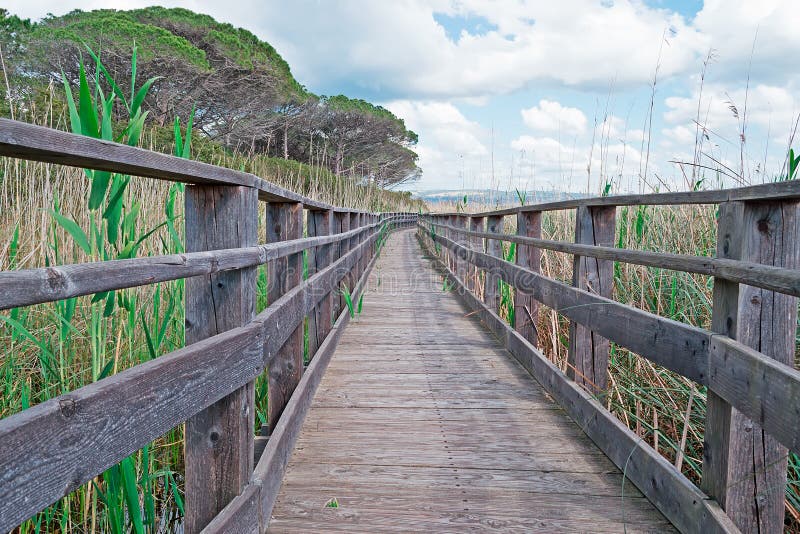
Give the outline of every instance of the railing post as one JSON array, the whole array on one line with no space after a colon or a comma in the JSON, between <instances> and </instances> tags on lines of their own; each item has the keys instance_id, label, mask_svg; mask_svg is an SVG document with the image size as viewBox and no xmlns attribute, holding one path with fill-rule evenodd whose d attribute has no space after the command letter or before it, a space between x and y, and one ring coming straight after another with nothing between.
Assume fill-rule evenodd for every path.
<instances>
[{"instance_id":1,"label":"railing post","mask_svg":"<svg viewBox=\"0 0 800 534\"><path fill-rule=\"evenodd\" d=\"M303 370L303 329L302 321L275 356L269 366L268 373L268 420L270 434L274 430L280 416L293 392L300 380ZM303 206L299 203L271 203L267 204L267 238L269 242L298 239L303 237ZM292 288L302 282L303 266L303 252L271 262L269 273L269 282L268 303L272 303Z\"/></svg>"},{"instance_id":2,"label":"railing post","mask_svg":"<svg viewBox=\"0 0 800 534\"><path fill-rule=\"evenodd\" d=\"M350 218L349 213L345 211L346 212L337 212L336 217L338 220L338 229L340 233L344 233L350 231ZM344 297L341 291L341 287L343 283L349 285L349 280L346 274L339 283L339 294L337 310L337 317L346 306ZM350 250L350 239L345 239L339 242L339 255L337 259L341 258L344 255Z\"/></svg>"},{"instance_id":3,"label":"railing post","mask_svg":"<svg viewBox=\"0 0 800 534\"><path fill-rule=\"evenodd\" d=\"M463 252L457 252L454 254L455 258L455 272L464 284L466 282L467 269L468 265ZM467 217L464 215L457 215L452 218L452 225L460 229L466 230L467 222ZM468 237L462 233L454 232L454 240L463 247L468 247Z\"/></svg>"},{"instance_id":4,"label":"railing post","mask_svg":"<svg viewBox=\"0 0 800 534\"><path fill-rule=\"evenodd\" d=\"M500 298L500 293L498 287L500 278L490 269L486 271L484 293L484 302L491 311L499 314ZM504 216L492 215L486 218L486 233L502 233ZM502 241L495 239L490 239L486 238L486 253L497 258L502 258Z\"/></svg>"},{"instance_id":5,"label":"railing post","mask_svg":"<svg viewBox=\"0 0 800 534\"><path fill-rule=\"evenodd\" d=\"M308 335L309 359L312 359L318 348L331 329L331 298L328 294L319 303L309 315ZM331 235L333 210L315 210L307 212L308 237L318 237ZM329 265L332 245L328 244L309 249L307 257L308 275L309 277Z\"/></svg>"},{"instance_id":6,"label":"railing post","mask_svg":"<svg viewBox=\"0 0 800 534\"><path fill-rule=\"evenodd\" d=\"M709 389L703 459L703 489L716 499L742 532L767 533L782 532L784 523L784 498L788 454L786 448ZM787 365L794 366L797 298L742 284L715 279L713 297L712 330L737 340ZM741 260L793 269L800 268L800 202L729 202L719 205L717 257Z\"/></svg>"},{"instance_id":7,"label":"railing post","mask_svg":"<svg viewBox=\"0 0 800 534\"><path fill-rule=\"evenodd\" d=\"M570 330L567 374L577 382L585 386L593 393L602 393L607 389L608 379L608 362L610 342L578 323L570 322ZM613 246L615 237L616 206L579 206L576 211L576 219L575 242L579 244ZM608 298L612 296L613 282L613 261L575 255L573 265L573 286Z\"/></svg>"},{"instance_id":8,"label":"railing post","mask_svg":"<svg viewBox=\"0 0 800 534\"><path fill-rule=\"evenodd\" d=\"M515 295L515 327L518 332L535 347L538 346L538 340L536 320L538 319L538 302L528 295L516 290ZM527 211L517 213L517 235L522 237L541 238L541 212ZM540 249L531 245L516 243L516 262L519 266L534 272L540 273Z\"/></svg>"},{"instance_id":9,"label":"railing post","mask_svg":"<svg viewBox=\"0 0 800 534\"><path fill-rule=\"evenodd\" d=\"M473 292L477 294L480 288L480 270L476 267L470 264L468 267L472 281L469 287ZM469 219L469 230L475 232L484 232L484 217L472 216ZM483 238L471 236L469 240L470 242L470 248L479 252L484 252L484 242Z\"/></svg>"},{"instance_id":10,"label":"railing post","mask_svg":"<svg viewBox=\"0 0 800 534\"><path fill-rule=\"evenodd\" d=\"M188 419L185 428L185 473L186 513L184 527L188 534L200 532L248 483L253 469L254 415L254 388L251 382ZM186 251L191 252L252 246L257 245L258 211L257 190L245 187L189 185L185 189ZM189 345L250 322L255 317L256 271L254 267L186 279L186 344Z\"/></svg>"}]
</instances>

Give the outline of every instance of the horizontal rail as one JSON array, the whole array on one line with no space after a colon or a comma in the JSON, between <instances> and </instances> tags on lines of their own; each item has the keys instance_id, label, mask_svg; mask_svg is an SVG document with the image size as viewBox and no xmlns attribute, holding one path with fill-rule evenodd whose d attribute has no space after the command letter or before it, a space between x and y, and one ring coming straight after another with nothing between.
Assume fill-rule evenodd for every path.
<instances>
[{"instance_id":1,"label":"horizontal rail","mask_svg":"<svg viewBox=\"0 0 800 534\"><path fill-rule=\"evenodd\" d=\"M350 318L348 310L342 310L329 335L318 349L285 409L263 452L253 473L250 485L237 497L227 505L213 521L203 530L203 534L211 534L233 532L263 532L267 528L283 477L305 417L310 407L315 392L322 378L341 335ZM364 290L371 270L378 257L374 255L353 291L353 299L357 300L359 296Z\"/></svg>"},{"instance_id":2,"label":"horizontal rail","mask_svg":"<svg viewBox=\"0 0 800 534\"><path fill-rule=\"evenodd\" d=\"M606 196L563 200L481 212L471 214L452 212L443 213L439 215L452 215L491 216L512 215L522 212L539 212L572 209L584 206L628 206L651 205L684 205L717 204L732 201L758 201L800 199L800 179L784 181L737 188L703 191L676 192Z\"/></svg>"},{"instance_id":3,"label":"horizontal rail","mask_svg":"<svg viewBox=\"0 0 800 534\"><path fill-rule=\"evenodd\" d=\"M275 185L252 174L113 142L88 137L8 119L0 119L0 156L4 156L90 169L100 170L190 184L241 186L259 189L259 199L267 201L302 203L307 209L318 210L333 209L340 212L367 213L363 211L339 208L306 197Z\"/></svg>"},{"instance_id":4,"label":"horizontal rail","mask_svg":"<svg viewBox=\"0 0 800 534\"><path fill-rule=\"evenodd\" d=\"M513 235L471 231L458 227L432 222L434 226L464 235L505 241L534 246L543 249L571 254L691 273L701 274L758 287L794 296L800 296L800 270L782 268L763 264L728 259L634 250L582 244Z\"/></svg>"},{"instance_id":5,"label":"horizontal rail","mask_svg":"<svg viewBox=\"0 0 800 534\"><path fill-rule=\"evenodd\" d=\"M404 219L400 216L391 216L378 223L369 224L347 232L323 236L284 241L251 247L98 262L73 264L52 267L0 272L0 310L60 300L80 296L231 270L240 269L264 264L272 260L288 256L311 248L342 241L388 222Z\"/></svg>"},{"instance_id":6,"label":"horizontal rail","mask_svg":"<svg viewBox=\"0 0 800 534\"><path fill-rule=\"evenodd\" d=\"M363 251L377 238L377 230L371 236L335 261L286 293L248 324L193 344L0 420L0 493L0 531L7 531L193 415L254 379L265 368L307 314L331 292L356 263Z\"/></svg>"},{"instance_id":7,"label":"horizontal rail","mask_svg":"<svg viewBox=\"0 0 800 534\"><path fill-rule=\"evenodd\" d=\"M457 253L457 258L492 272L505 282L572 320L657 364L708 387L762 427L782 444L796 453L800 453L800 372L727 337L643 311L559 282L496 257L468 248L442 236L429 233L434 241Z\"/></svg>"},{"instance_id":8,"label":"horizontal rail","mask_svg":"<svg viewBox=\"0 0 800 534\"><path fill-rule=\"evenodd\" d=\"M540 352L467 289L463 281L437 257L436 263L468 307L473 310L528 372L537 379L587 435L642 492L679 530L686 532L701 531L705 533L734 533L739 531L717 502L708 497L655 450L642 444L642 439L623 424L587 391L570 379Z\"/></svg>"}]
</instances>

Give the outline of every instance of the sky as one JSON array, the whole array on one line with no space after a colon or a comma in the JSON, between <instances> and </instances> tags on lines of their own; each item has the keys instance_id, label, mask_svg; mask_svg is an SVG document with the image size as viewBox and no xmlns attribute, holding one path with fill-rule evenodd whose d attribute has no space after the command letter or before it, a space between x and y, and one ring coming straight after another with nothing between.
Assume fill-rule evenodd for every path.
<instances>
[{"instance_id":1,"label":"sky","mask_svg":"<svg viewBox=\"0 0 800 534\"><path fill-rule=\"evenodd\" d=\"M800 109L800 11L793 0L494 0L255 0L165 1L160 5L185 7L247 29L272 44L289 63L296 78L315 94L344 94L382 104L404 120L420 136L416 149L423 175L419 181L399 187L412 190L458 189L551 190L598 193L608 186L614 192L687 190L703 177L702 188L771 181L782 172ZM144 7L153 1L91 0L72 4L63 0L5 0L7 10L34 19L75 9Z\"/></svg>"}]
</instances>

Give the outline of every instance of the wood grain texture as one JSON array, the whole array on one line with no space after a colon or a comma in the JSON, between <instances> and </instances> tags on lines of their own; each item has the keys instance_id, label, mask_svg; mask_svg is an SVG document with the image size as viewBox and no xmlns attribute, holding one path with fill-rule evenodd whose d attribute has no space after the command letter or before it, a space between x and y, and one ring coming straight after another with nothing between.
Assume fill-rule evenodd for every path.
<instances>
[{"instance_id":1,"label":"wood grain texture","mask_svg":"<svg viewBox=\"0 0 800 534\"><path fill-rule=\"evenodd\" d=\"M715 396L707 416L715 434L707 439L704 456L710 468L704 473L705 485L719 500L726 512L744 532L777 532L783 528L784 498L788 452L783 443L792 444L793 429L772 436L746 414L732 406L724 400L739 400L742 393L761 394L746 404L747 411L774 428L779 414L766 415L766 410L785 411L783 423L796 424L799 407L795 389L785 387L795 382L799 375L790 372L794 364L797 317L797 298L746 285L735 288L723 285L720 291L715 291L714 328L777 362L771 366L755 354L731 350L735 345L720 340L717 353L711 363L719 389L719 397ZM735 202L721 210L719 252L750 261L794 269L800 267L800 244L796 241L800 231L800 205L796 202ZM766 380L777 378L774 389ZM757 397L760 410L753 410ZM776 406L776 395L782 396Z\"/></svg>"},{"instance_id":2,"label":"wood grain texture","mask_svg":"<svg viewBox=\"0 0 800 534\"><path fill-rule=\"evenodd\" d=\"M576 321L571 321L569 331L568 364L567 375L578 383L601 395L606 391L608 383L608 360L611 343L599 333ZM616 207L597 207L579 206L576 212L575 243L605 246L613 245L615 236ZM589 293L609 298L613 295L613 261L575 255L573 263L573 286Z\"/></svg>"},{"instance_id":3,"label":"wood grain texture","mask_svg":"<svg viewBox=\"0 0 800 534\"><path fill-rule=\"evenodd\" d=\"M470 262L483 269L493 269L502 279L522 292L529 294L539 302L626 348L701 384L707 384L708 355L711 332L652 314L589 292L575 288L491 256L470 249L467 253ZM445 247L458 247L455 243L437 235L434 239Z\"/></svg>"},{"instance_id":4,"label":"wood grain texture","mask_svg":"<svg viewBox=\"0 0 800 534\"><path fill-rule=\"evenodd\" d=\"M469 229L472 233L468 241L468 248L481 252L484 252L484 240L479 236L475 234L478 232L484 232L485 218L481 217L469 216ZM469 273L468 279L468 285L471 290L476 293L482 291L481 279L481 274L480 270L469 262L465 255L465 262L469 265L468 269Z\"/></svg>"},{"instance_id":5,"label":"wood grain texture","mask_svg":"<svg viewBox=\"0 0 800 534\"><path fill-rule=\"evenodd\" d=\"M294 329L282 348L271 362L268 369L268 426L271 433L292 393L299 382L303 371L303 325L301 324ZM278 241L303 238L303 206L298 203L270 203L267 208L267 240ZM269 272L269 284L268 301L272 302L302 282L303 268L302 254L295 254L271 264L272 268Z\"/></svg>"},{"instance_id":6,"label":"wood grain texture","mask_svg":"<svg viewBox=\"0 0 800 534\"><path fill-rule=\"evenodd\" d=\"M323 297L320 303L309 316L309 355L314 354L332 327L332 295ZM333 210L317 211L308 213L308 236L329 236L333 230ZM309 251L307 259L309 276L330 264L333 250L331 245L323 245ZM363 228L372 228L372 223Z\"/></svg>"},{"instance_id":7,"label":"wood grain texture","mask_svg":"<svg viewBox=\"0 0 800 534\"><path fill-rule=\"evenodd\" d=\"M539 316L538 302L529 295L519 291L515 291L515 302L514 325L517 331L534 346L538 345L537 321ZM526 212L517 214L517 235L529 238L541 238L541 212ZM538 248L525 244L518 244L516 246L516 263L521 267L536 273L540 273L541 265L541 253ZM459 277L463 279L461 273L456 273Z\"/></svg>"},{"instance_id":8,"label":"wood grain texture","mask_svg":"<svg viewBox=\"0 0 800 534\"><path fill-rule=\"evenodd\" d=\"M251 267L317 247L321 248L361 233L369 233L375 224L347 233L305 238L250 247L150 257L66 265L43 268L0 272L0 309L7 309L113 290L196 276L205 275Z\"/></svg>"},{"instance_id":9,"label":"wood grain texture","mask_svg":"<svg viewBox=\"0 0 800 534\"><path fill-rule=\"evenodd\" d=\"M446 271L446 276L458 288L457 293L501 341L519 363L538 380L554 399L603 452L618 466L625 469L626 477L682 532L740 532L717 504L706 496L659 454L650 447L642 443L641 439L604 408L599 402L584 389L568 379L564 373L473 295L453 273Z\"/></svg>"},{"instance_id":10,"label":"wood grain texture","mask_svg":"<svg viewBox=\"0 0 800 534\"><path fill-rule=\"evenodd\" d=\"M186 420L185 432L186 513L184 527L189 534L200 532L246 485L253 467L253 444L255 403L253 383L251 382ZM190 252L253 246L257 244L258 212L258 199L255 189L242 187L207 186L193 185L185 189L186 251ZM193 277L186 281L186 342L187 346L248 323L255 317L256 270L253 266L242 269L216 272L210 275Z\"/></svg>"},{"instance_id":11,"label":"wood grain texture","mask_svg":"<svg viewBox=\"0 0 800 534\"><path fill-rule=\"evenodd\" d=\"M527 211L549 211L573 209L583 206L620 206L665 205L714 204L734 201L787 200L800 198L800 180L791 180L730 189L644 194L621 195L574 199L535 204L505 209L477 213L476 216L511 215Z\"/></svg>"},{"instance_id":12,"label":"wood grain texture","mask_svg":"<svg viewBox=\"0 0 800 534\"><path fill-rule=\"evenodd\" d=\"M495 271L495 269L490 268L485 271L484 298L484 303L491 309L495 311L499 310L500 300L500 294L498 286L500 277ZM494 234L498 234L503 232L503 216L490 216L486 218L486 227L487 233ZM501 241L494 239L486 239L485 249L487 254L496 258L502 258L502 246ZM447 248L448 254L451 249Z\"/></svg>"},{"instance_id":13,"label":"wood grain texture","mask_svg":"<svg viewBox=\"0 0 800 534\"><path fill-rule=\"evenodd\" d=\"M718 279L723 279L747 284L795 296L800 296L800 273L796 270L721 257L714 258L657 252L621 249L611 247L581 244L507 234L498 237L504 241L571 254L621 262L713 276ZM478 230L466 232L451 226L457 233L479 238L492 238L497 236Z\"/></svg>"},{"instance_id":14,"label":"wood grain texture","mask_svg":"<svg viewBox=\"0 0 800 534\"><path fill-rule=\"evenodd\" d=\"M369 279L362 315L349 323L330 362L299 435L270 518L269 531L414 531L425 528L438 532L502 529L530 531L563 531L578 529L592 516L597 531L671 531L669 523L629 484L621 500L622 475L504 351L497 349L497 343L442 286L441 279L420 256L413 230L393 233ZM452 335L484 340L487 349L461 349L463 345L442 343L433 355L426 343L414 344L430 335L447 338ZM383 338L380 345L367 346L362 342L392 328L403 336ZM397 360L413 366L414 372L396 376ZM340 508L325 508L326 501L336 497ZM444 357L453 362L445 367L437 363ZM482 401L496 398L494 409ZM410 297L417 305L405 305ZM371 367L362 371L365 360Z\"/></svg>"}]
</instances>

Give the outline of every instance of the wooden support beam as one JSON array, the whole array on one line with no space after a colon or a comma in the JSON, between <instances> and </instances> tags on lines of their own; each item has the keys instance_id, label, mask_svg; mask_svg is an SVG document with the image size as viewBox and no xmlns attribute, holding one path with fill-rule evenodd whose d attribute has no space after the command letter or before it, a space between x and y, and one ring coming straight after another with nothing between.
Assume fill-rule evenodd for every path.
<instances>
[{"instance_id":1,"label":"wooden support beam","mask_svg":"<svg viewBox=\"0 0 800 534\"><path fill-rule=\"evenodd\" d=\"M539 306L537 301L530 296L519 291L515 291L515 322L514 326L521 335L535 347L538 347L538 340L537 325ZM525 237L541 238L541 212L519 212L517 216L517 235ZM516 255L516 262L519 266L539 274L541 253L539 249L529 245L517 244Z\"/></svg>"},{"instance_id":2,"label":"wooden support beam","mask_svg":"<svg viewBox=\"0 0 800 534\"><path fill-rule=\"evenodd\" d=\"M480 274L480 270L471 264L468 268L470 273L468 278L471 278L471 284L468 284L469 289L479 295L481 287ZM468 224L469 224L469 231L480 232L484 231L485 219L484 217L470 216ZM484 246L482 238L474 236L470 238L468 246L473 250L484 252Z\"/></svg>"},{"instance_id":3,"label":"wooden support beam","mask_svg":"<svg viewBox=\"0 0 800 534\"><path fill-rule=\"evenodd\" d=\"M608 360L610 345L609 341L596 334L584 326L575 322L570 322L570 329L567 375L599 395L606 390L608 382ZM579 206L576 211L576 219L575 242L582 244L612 246L615 238L615 221L616 207L596 207ZM605 260L575 255L573 266L573 286L607 298L611 298L613 287L613 262Z\"/></svg>"},{"instance_id":4,"label":"wooden support beam","mask_svg":"<svg viewBox=\"0 0 800 534\"><path fill-rule=\"evenodd\" d=\"M309 318L309 358L312 358L316 351L330 331L332 324L332 314L333 298L331 294L323 298ZM308 236L326 236L332 233L334 221L334 213L332 209L323 211L313 211L308 213ZM309 277L319 270L324 268L330 264L332 258L333 248L337 245L323 245L314 249L309 249L308 263Z\"/></svg>"},{"instance_id":5,"label":"wooden support beam","mask_svg":"<svg viewBox=\"0 0 800 534\"><path fill-rule=\"evenodd\" d=\"M268 368L268 425L270 432L274 429L284 408L302 375L303 367L303 327L302 322L293 332ZM301 238L303 234L303 206L299 203L268 203L267 208L267 241L278 241ZM269 274L269 295L268 299L270 304L302 281L303 267L302 252L273 262Z\"/></svg>"},{"instance_id":6,"label":"wooden support beam","mask_svg":"<svg viewBox=\"0 0 800 534\"><path fill-rule=\"evenodd\" d=\"M185 433L186 503L185 531L190 534L198 533L247 485L253 468L254 387L250 382L187 420ZM257 244L258 198L256 189L241 187L196 185L187 187L185 195L186 251L191 252L253 246ZM256 267L240 269L186 279L186 345L192 344L250 322L255 316Z\"/></svg>"},{"instance_id":7,"label":"wooden support beam","mask_svg":"<svg viewBox=\"0 0 800 534\"><path fill-rule=\"evenodd\" d=\"M782 531L784 522L784 496L788 453L786 448L754 422L709 389L703 463L703 486L706 492L717 499L737 526L744 532L770 533ZM716 279L714 289L712 329L789 366L794 365L797 298L754 287ZM795 269L800 268L800 203L787 202L730 202L719 205L717 256ZM741 389L747 388L748 376L745 372L737 378L742 381Z\"/></svg>"},{"instance_id":8,"label":"wooden support beam","mask_svg":"<svg viewBox=\"0 0 800 534\"><path fill-rule=\"evenodd\" d=\"M490 269L485 273L484 301L489 309L496 313L498 312L500 303L500 294L498 288L500 277ZM497 234L503 232L503 216L489 216L486 220L486 233ZM497 258L502 258L502 241L495 239L490 239L486 238L486 253Z\"/></svg>"}]
</instances>

